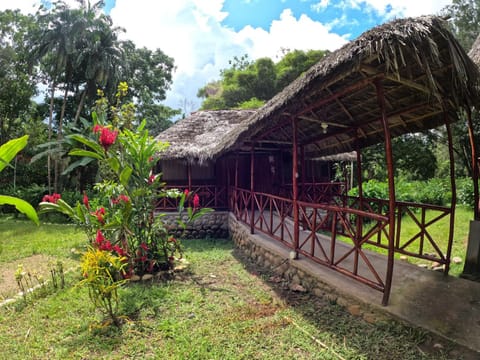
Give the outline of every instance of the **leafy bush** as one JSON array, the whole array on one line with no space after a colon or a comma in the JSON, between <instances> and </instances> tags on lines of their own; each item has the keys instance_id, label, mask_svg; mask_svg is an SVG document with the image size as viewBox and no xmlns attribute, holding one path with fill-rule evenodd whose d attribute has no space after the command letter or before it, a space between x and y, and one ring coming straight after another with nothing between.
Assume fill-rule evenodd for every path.
<instances>
[{"instance_id":1,"label":"leafy bush","mask_svg":"<svg viewBox=\"0 0 480 360\"><path fill-rule=\"evenodd\" d=\"M408 181L402 178L395 179L395 187L396 197L398 201L403 201L439 205L448 205L451 200L451 194L450 181L447 179L431 179L427 181ZM388 200L389 196L388 183L372 179L363 184L363 193L365 198L382 199ZM358 188L356 187L350 190L349 195L354 196L358 196Z\"/></svg>"},{"instance_id":2,"label":"leafy bush","mask_svg":"<svg viewBox=\"0 0 480 360\"><path fill-rule=\"evenodd\" d=\"M457 189L457 203L471 207L474 207L474 197L473 180L470 178L461 178L463 179L458 179L456 183Z\"/></svg>"}]
</instances>

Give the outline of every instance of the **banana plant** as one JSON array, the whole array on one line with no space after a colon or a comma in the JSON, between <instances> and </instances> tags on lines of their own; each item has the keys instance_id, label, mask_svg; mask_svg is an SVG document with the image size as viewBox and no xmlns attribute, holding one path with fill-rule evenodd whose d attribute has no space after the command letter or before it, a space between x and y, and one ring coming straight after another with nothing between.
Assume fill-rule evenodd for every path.
<instances>
[{"instance_id":1,"label":"banana plant","mask_svg":"<svg viewBox=\"0 0 480 360\"><path fill-rule=\"evenodd\" d=\"M11 140L4 144L0 146L0 172L8 166L12 166L9 163L14 159L18 152L19 152L27 145L28 139L28 135L15 139ZM4 195L0 195L0 205L10 205L14 206L20 212L26 215L27 217L38 225L39 225L39 221L38 216L36 211L29 203L24 200L15 197Z\"/></svg>"}]
</instances>

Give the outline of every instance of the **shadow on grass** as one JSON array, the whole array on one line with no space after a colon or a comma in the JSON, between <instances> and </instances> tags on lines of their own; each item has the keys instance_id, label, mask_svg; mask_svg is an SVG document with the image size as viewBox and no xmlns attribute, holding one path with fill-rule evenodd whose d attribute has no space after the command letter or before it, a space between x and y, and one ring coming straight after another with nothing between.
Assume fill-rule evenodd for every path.
<instances>
[{"instance_id":1,"label":"shadow on grass","mask_svg":"<svg viewBox=\"0 0 480 360\"><path fill-rule=\"evenodd\" d=\"M453 359L478 359L478 354L455 344L447 342L421 329L407 326L385 317L379 317L368 322L363 318L352 314L344 307L329 298L316 296L308 292L296 292L291 290L287 281L275 274L271 270L259 266L239 250L235 249L232 254L236 260L243 264L245 269L253 276L261 278L285 303L315 328L315 333L304 333L314 341L323 334L329 333L335 347L347 346L356 350L358 354L366 359Z\"/></svg>"}]
</instances>

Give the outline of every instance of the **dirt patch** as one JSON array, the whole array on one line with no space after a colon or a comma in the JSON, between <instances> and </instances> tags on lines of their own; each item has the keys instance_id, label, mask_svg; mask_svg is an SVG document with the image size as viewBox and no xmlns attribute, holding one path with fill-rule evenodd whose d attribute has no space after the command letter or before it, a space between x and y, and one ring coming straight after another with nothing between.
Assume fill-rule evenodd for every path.
<instances>
[{"instance_id":1,"label":"dirt patch","mask_svg":"<svg viewBox=\"0 0 480 360\"><path fill-rule=\"evenodd\" d=\"M57 260L55 257L46 256L46 255L37 254L11 262L2 264L0 270L0 299L4 299L11 298L20 292L19 288L15 278L15 273L17 270L19 265L23 265L23 270L32 274L37 274L45 279L50 279L50 270ZM34 285L38 284L35 280Z\"/></svg>"}]
</instances>

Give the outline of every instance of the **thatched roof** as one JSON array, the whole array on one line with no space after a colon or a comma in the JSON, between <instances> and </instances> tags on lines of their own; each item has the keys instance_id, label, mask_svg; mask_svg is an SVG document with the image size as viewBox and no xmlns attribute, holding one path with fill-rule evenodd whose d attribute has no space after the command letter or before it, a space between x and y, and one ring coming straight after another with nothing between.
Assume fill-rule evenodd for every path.
<instances>
[{"instance_id":1,"label":"thatched roof","mask_svg":"<svg viewBox=\"0 0 480 360\"><path fill-rule=\"evenodd\" d=\"M208 159L212 158L212 149L216 147L223 137L234 129L241 122L250 116L254 114L255 110L220 110L218 111L200 111L192 113L186 118L179 120L173 125L158 135L155 140L171 143L169 147L162 155L162 159L184 159L193 162L203 162Z\"/></svg>"},{"instance_id":2,"label":"thatched roof","mask_svg":"<svg viewBox=\"0 0 480 360\"><path fill-rule=\"evenodd\" d=\"M478 65L476 66L480 66L480 34L476 39L470 50L468 54L471 59Z\"/></svg>"},{"instance_id":3,"label":"thatched roof","mask_svg":"<svg viewBox=\"0 0 480 360\"><path fill-rule=\"evenodd\" d=\"M227 134L224 138L210 153L212 157L237 149L248 149L252 143L257 148L290 148L293 136L292 121L296 121L298 128L298 142L304 149L306 157L316 157L346 152L385 141L376 85L381 83L384 89L386 110L390 131L393 137L408 133L417 132L443 125L445 120L443 109L447 110L450 122L456 120L458 108L475 105L478 98L479 71L447 28L443 19L431 16L424 17L396 20L372 29L323 59L272 99L256 113Z\"/></svg>"}]
</instances>

